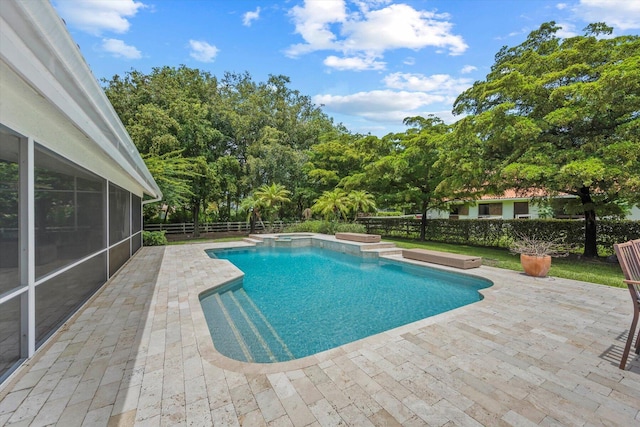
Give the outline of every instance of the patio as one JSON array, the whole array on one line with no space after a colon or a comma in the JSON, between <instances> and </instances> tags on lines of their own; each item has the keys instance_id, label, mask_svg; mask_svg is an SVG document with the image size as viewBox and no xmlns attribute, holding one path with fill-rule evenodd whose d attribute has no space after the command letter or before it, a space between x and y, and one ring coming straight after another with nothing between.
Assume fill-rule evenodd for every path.
<instances>
[{"instance_id":1,"label":"patio","mask_svg":"<svg viewBox=\"0 0 640 427\"><path fill-rule=\"evenodd\" d=\"M215 352L198 300L198 292L237 276L239 271L224 261L209 259L203 251L226 243L142 248L51 340L0 389L0 425L197 425L291 425L295 426L370 425L492 425L640 425L640 358L632 353L625 372L618 368L632 313L628 290L554 278L534 279L517 272L482 266L472 272L494 281L482 301L309 357L272 365L253 365L230 360Z\"/></svg>"}]
</instances>

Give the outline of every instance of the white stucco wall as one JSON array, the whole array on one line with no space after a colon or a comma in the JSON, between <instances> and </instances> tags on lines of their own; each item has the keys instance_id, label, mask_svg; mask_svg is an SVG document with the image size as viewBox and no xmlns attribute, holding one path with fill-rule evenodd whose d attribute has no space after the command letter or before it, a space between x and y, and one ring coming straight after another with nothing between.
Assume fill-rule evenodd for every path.
<instances>
[{"instance_id":1,"label":"white stucco wall","mask_svg":"<svg viewBox=\"0 0 640 427\"><path fill-rule=\"evenodd\" d=\"M631 211L631 214L626 218L630 220L640 221L640 206L634 206Z\"/></svg>"}]
</instances>

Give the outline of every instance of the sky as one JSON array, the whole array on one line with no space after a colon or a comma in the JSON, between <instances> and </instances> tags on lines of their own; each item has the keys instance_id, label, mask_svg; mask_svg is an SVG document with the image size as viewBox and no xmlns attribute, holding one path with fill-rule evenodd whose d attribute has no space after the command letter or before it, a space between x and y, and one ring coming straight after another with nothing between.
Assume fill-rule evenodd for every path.
<instances>
[{"instance_id":1,"label":"sky","mask_svg":"<svg viewBox=\"0 0 640 427\"><path fill-rule=\"evenodd\" d=\"M566 37L584 34L582 30L591 22L605 22L614 28L614 35L640 34L640 0L405 0L264 0L51 0L67 27L97 79L109 79L132 70L148 73L155 67L183 65L205 71L220 78L227 72L249 73L255 82L265 82L270 75L285 75L291 79L290 88L310 97L324 112L353 133L382 135L407 130L402 122L405 117L433 114L450 124L460 118L451 114L453 102L460 93L488 74L495 55L502 46L516 46L544 22L555 21L562 29L559 36Z\"/></svg>"}]
</instances>

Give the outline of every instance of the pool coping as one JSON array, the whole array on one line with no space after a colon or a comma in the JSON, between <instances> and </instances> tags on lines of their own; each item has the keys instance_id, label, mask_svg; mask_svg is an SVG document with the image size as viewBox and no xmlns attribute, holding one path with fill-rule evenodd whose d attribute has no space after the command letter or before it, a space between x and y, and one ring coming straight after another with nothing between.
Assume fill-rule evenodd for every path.
<instances>
[{"instance_id":1,"label":"pool coping","mask_svg":"<svg viewBox=\"0 0 640 427\"><path fill-rule=\"evenodd\" d=\"M398 254L382 255L374 251L367 255L394 261L477 278L490 281L493 285L477 291L482 295L482 300L422 319L308 356L288 361L268 363L245 362L226 357L215 348L200 301L202 295L216 290L242 278L245 274L228 260L212 258L206 253L206 250L257 247L255 242L241 242L207 243L192 245L200 254L193 259L198 264L207 260L213 261L211 267L223 268L226 272L218 283L201 283L193 288L189 287L189 306L198 308L193 313L193 322L202 356L216 367L247 374L268 374L306 368L334 358L340 355L345 355L364 347L380 345L396 339L410 331L430 325L460 313L472 306L489 303L492 299L493 292L501 288L500 284L482 274L474 274L451 267L407 259ZM314 233L301 233L300 239L315 239L330 246L343 245L344 251L356 255L363 250L374 249L379 245L389 242L367 243L339 240L333 236ZM255 240L258 236L276 242L281 233L250 236L250 240ZM296 237L297 233L284 233L288 237ZM318 247L330 250L326 245L322 244ZM213 271L212 278L217 279L217 275ZM285 240L281 242L289 242L292 240ZM302 247L309 245L291 246Z\"/></svg>"},{"instance_id":2,"label":"pool coping","mask_svg":"<svg viewBox=\"0 0 640 427\"><path fill-rule=\"evenodd\" d=\"M142 248L113 278L0 387L0 425L178 425L441 425L449 423L473 425L636 425L640 419L640 357L630 358L626 370L618 369L631 318L628 290L555 277L533 278L517 271L484 266L473 271L497 284L485 292L486 299L430 318L432 325L377 335L337 349L332 357L305 368L263 374L224 369L211 363L225 364L215 353L209 332L196 327L198 314L189 295L191 288L206 287L238 274L233 267L202 255L204 250L220 244L193 243L186 245Z\"/></svg>"}]
</instances>

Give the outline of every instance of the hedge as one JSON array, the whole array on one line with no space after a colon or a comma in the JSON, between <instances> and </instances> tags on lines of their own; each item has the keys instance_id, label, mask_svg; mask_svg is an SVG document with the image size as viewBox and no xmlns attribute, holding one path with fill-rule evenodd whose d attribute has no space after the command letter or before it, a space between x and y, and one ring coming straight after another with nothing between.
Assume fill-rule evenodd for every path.
<instances>
[{"instance_id":1,"label":"hedge","mask_svg":"<svg viewBox=\"0 0 640 427\"><path fill-rule=\"evenodd\" d=\"M307 232L327 234L334 234L337 232L348 232L363 233L367 230L363 224L355 223L332 222L328 221L311 220L289 225L284 228L283 232Z\"/></svg>"},{"instance_id":2,"label":"hedge","mask_svg":"<svg viewBox=\"0 0 640 427\"><path fill-rule=\"evenodd\" d=\"M537 237L543 239L558 239L568 245L582 248L584 243L584 222L579 220L533 219L517 219L511 220L489 219L467 219L463 220L441 219L428 219L425 230L426 240L451 243L462 243L476 246L499 247L508 247L515 235L520 234ZM393 237L418 238L420 234L420 219L408 218L362 218L357 221L366 227L366 232L372 234L380 234L387 237ZM631 221L597 220L597 244L608 252L613 252L613 244L640 238L640 221Z\"/></svg>"}]
</instances>

